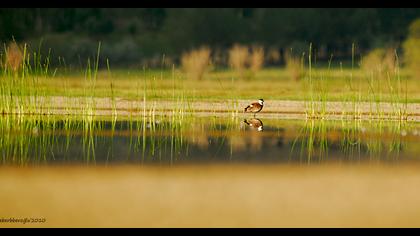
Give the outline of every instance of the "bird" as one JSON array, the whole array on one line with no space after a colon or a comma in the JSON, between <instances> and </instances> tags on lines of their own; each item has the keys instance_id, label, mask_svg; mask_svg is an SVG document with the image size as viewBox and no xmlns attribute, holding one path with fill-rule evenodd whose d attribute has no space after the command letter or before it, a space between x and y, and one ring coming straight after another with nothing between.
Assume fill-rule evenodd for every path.
<instances>
[{"instance_id":1,"label":"bird","mask_svg":"<svg viewBox=\"0 0 420 236\"><path fill-rule=\"evenodd\" d=\"M244 112L250 112L254 113L254 118L255 116L255 114L259 112L263 109L264 104L264 100L263 99L259 99L258 102L255 102L247 106L244 110Z\"/></svg>"},{"instance_id":2,"label":"bird","mask_svg":"<svg viewBox=\"0 0 420 236\"><path fill-rule=\"evenodd\" d=\"M263 129L263 124L261 120L256 118L252 118L248 120L244 119L244 123L245 123L251 127L254 128L258 129L256 130L258 131L262 131Z\"/></svg>"}]
</instances>

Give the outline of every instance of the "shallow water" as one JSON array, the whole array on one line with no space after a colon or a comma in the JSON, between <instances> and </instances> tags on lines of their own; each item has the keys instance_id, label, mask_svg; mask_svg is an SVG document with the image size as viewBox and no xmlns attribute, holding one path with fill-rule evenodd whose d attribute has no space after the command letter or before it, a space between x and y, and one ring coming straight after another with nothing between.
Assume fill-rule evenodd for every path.
<instances>
[{"instance_id":1,"label":"shallow water","mask_svg":"<svg viewBox=\"0 0 420 236\"><path fill-rule=\"evenodd\" d=\"M420 150L420 125L414 122L382 121L332 121L318 120L300 121L294 120L222 118L212 117L203 118L191 117L171 118L159 117L125 120L127 121L85 119L21 117L2 116L0 120L1 137L0 142L1 161L3 165L58 165L69 164L96 165L129 164L142 165L155 164L160 165L226 163L281 163L314 164L330 162L347 162L351 163L374 162L397 163L407 161L417 161Z\"/></svg>"},{"instance_id":2,"label":"shallow water","mask_svg":"<svg viewBox=\"0 0 420 236\"><path fill-rule=\"evenodd\" d=\"M0 116L0 151L1 157L0 186L0 219L42 219L43 223L1 223L0 227L367 227L418 227L420 214L419 194L420 172L419 158L420 148L420 124L415 122L377 121L348 121L259 119L232 117L191 117L179 115L170 117L132 117L124 121L91 117L27 116Z\"/></svg>"}]
</instances>

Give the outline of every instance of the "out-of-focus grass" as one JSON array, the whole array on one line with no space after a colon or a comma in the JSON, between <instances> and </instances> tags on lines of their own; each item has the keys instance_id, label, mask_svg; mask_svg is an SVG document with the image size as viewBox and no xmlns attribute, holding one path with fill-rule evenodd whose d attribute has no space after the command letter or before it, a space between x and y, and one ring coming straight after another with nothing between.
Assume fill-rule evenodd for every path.
<instances>
[{"instance_id":1,"label":"out-of-focus grass","mask_svg":"<svg viewBox=\"0 0 420 236\"><path fill-rule=\"evenodd\" d=\"M303 100L307 92L304 88L305 80L294 81L285 69L268 68L260 71L253 80L240 79L235 71L229 70L218 70L207 73L200 82L186 79L185 74L179 70L112 70L112 78L106 69L98 72L95 88L95 96L104 97L111 96L110 87L111 81L113 85L113 96L131 99L136 99L139 91L156 91L147 95L149 99L168 99L180 93L187 98L204 99L255 99L257 95L267 100L280 99ZM359 85L361 90L361 101L369 101L370 88L366 80L366 75L363 70L355 69L329 69L312 69L312 78L322 77L323 82L326 86L327 99L331 101L339 101L354 95L347 84L349 75L353 73L353 82ZM39 78L38 87L43 89L47 95L84 96L84 77L77 73L75 74L57 75L52 78ZM401 70L401 77L407 84L407 94L408 102L420 102L420 84L415 78L407 78L407 71ZM383 101L391 101L391 94L388 83L378 83L378 90L383 91Z\"/></svg>"},{"instance_id":2,"label":"out-of-focus grass","mask_svg":"<svg viewBox=\"0 0 420 236\"><path fill-rule=\"evenodd\" d=\"M183 54L181 59L182 65L182 67L186 74L188 79L196 80L200 80L203 76L206 71L208 70L210 59L211 50L209 48L203 47L202 48L190 51L191 52L185 53Z\"/></svg>"},{"instance_id":3,"label":"out-of-focus grass","mask_svg":"<svg viewBox=\"0 0 420 236\"><path fill-rule=\"evenodd\" d=\"M65 167L26 169L2 168L0 175L0 185L2 189L0 196L1 218L22 217L46 218L46 222L37 224L1 223L0 227L419 227L420 205L418 200L420 179L419 165L401 165L396 166L376 165L341 166L337 165L307 166L248 166L244 165L226 166L127 167L99 168Z\"/></svg>"},{"instance_id":4,"label":"out-of-focus grass","mask_svg":"<svg viewBox=\"0 0 420 236\"><path fill-rule=\"evenodd\" d=\"M420 18L412 22L409 28L409 33L407 38L403 45L405 57L404 59L406 64L412 75L418 79L420 76L420 65L419 67L420 59Z\"/></svg>"}]
</instances>

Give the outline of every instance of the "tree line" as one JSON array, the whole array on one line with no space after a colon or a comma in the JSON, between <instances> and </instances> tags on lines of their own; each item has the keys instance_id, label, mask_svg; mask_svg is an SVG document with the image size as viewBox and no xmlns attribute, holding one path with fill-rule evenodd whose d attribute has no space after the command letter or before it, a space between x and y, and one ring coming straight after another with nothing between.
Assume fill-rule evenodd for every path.
<instances>
[{"instance_id":1,"label":"tree line","mask_svg":"<svg viewBox=\"0 0 420 236\"><path fill-rule=\"evenodd\" d=\"M98 40L103 42L103 54L114 63L128 64L138 62L143 59L158 58L165 54L168 58L179 59L183 52L205 45L215 50L226 50L235 44L256 45L269 49L287 50L293 47L297 52L305 50L310 42L318 52L320 60L328 60L330 53L334 53L335 58L351 58L352 43L357 45L358 50L364 51L379 47L398 46L406 39L409 24L420 16L420 9L403 8L369 9L358 8L344 9L299 8L295 9L285 8L273 9L253 8L197 9L192 8L184 9L149 8L142 9L94 8L29 8L8 9L2 8L0 12L0 38L4 43L14 39L18 42L30 42L34 48L42 43L43 51L52 48L54 55L66 58L69 62L82 63L81 58L95 54Z\"/></svg>"}]
</instances>

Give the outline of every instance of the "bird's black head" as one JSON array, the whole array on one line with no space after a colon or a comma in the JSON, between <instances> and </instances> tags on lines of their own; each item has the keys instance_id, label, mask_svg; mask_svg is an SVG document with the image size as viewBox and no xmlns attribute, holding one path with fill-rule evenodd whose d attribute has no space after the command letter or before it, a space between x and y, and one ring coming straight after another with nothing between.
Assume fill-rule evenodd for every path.
<instances>
[{"instance_id":1,"label":"bird's black head","mask_svg":"<svg viewBox=\"0 0 420 236\"><path fill-rule=\"evenodd\" d=\"M258 100L261 105L265 104L264 103L264 100L262 98Z\"/></svg>"}]
</instances>

